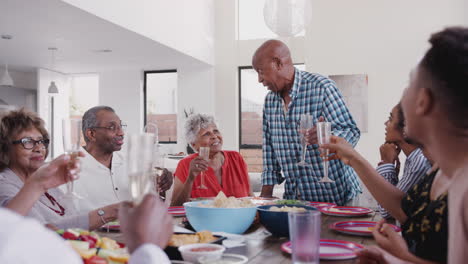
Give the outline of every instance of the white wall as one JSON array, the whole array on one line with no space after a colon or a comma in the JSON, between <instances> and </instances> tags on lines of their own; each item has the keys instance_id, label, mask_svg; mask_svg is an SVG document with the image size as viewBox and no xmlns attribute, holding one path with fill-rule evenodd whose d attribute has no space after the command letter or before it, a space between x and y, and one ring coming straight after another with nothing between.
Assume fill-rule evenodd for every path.
<instances>
[{"instance_id":1,"label":"white wall","mask_svg":"<svg viewBox=\"0 0 468 264\"><path fill-rule=\"evenodd\" d=\"M212 51L214 46L213 39L213 10L214 0L180 0L176 1L154 0L127 1L123 0L104 0L100 1L88 0L63 0L68 3L125 28L154 40L162 44L178 50L184 53L208 64L212 64L214 60Z\"/></svg>"},{"instance_id":2,"label":"white wall","mask_svg":"<svg viewBox=\"0 0 468 264\"><path fill-rule=\"evenodd\" d=\"M369 132L362 135L357 149L362 153L374 164L379 160L378 146L383 143L384 133L384 123L392 106L397 103L408 79L408 73L428 46L427 41L429 35L447 25L467 24L468 20L467 4L462 0L419 0L407 1L399 0L390 2L367 0L348 1L334 0L312 0L312 21L308 24L305 38L283 39L290 47L295 63L305 62L308 71L326 74L342 74L365 73L369 74ZM236 41L236 2L227 1L215 1L215 32L215 81L217 89L215 95L215 108L217 116L222 118L223 126L229 128L224 132L225 148L238 149L238 90L237 67L249 65L253 52L264 40Z\"/></svg>"},{"instance_id":3,"label":"white wall","mask_svg":"<svg viewBox=\"0 0 468 264\"><path fill-rule=\"evenodd\" d=\"M100 72L99 75L99 104L109 106L113 108L119 116L123 122L127 123L127 133L138 133L143 131L143 91L142 87L143 83L143 75L142 71L138 69L133 70L119 70Z\"/></svg>"},{"instance_id":4,"label":"white wall","mask_svg":"<svg viewBox=\"0 0 468 264\"><path fill-rule=\"evenodd\" d=\"M177 148L173 152L177 152L181 151L186 152L186 142L184 132L184 127L186 119L184 113L184 109L188 109L193 108L195 113L202 113L214 115L215 113L214 109L215 101L214 73L214 69L209 66L205 67L185 67L178 69L178 133L178 141Z\"/></svg>"}]
</instances>

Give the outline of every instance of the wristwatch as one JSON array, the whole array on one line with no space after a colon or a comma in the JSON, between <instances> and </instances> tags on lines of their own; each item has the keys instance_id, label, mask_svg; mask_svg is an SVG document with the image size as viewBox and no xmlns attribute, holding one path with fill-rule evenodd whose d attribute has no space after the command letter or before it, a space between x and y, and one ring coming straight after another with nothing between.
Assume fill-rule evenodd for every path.
<instances>
[{"instance_id":1,"label":"wristwatch","mask_svg":"<svg viewBox=\"0 0 468 264\"><path fill-rule=\"evenodd\" d=\"M98 209L97 213L98 215L101 219L103 223L104 224L106 224L107 223L104 218L103 216L105 215L105 211L102 209Z\"/></svg>"}]
</instances>

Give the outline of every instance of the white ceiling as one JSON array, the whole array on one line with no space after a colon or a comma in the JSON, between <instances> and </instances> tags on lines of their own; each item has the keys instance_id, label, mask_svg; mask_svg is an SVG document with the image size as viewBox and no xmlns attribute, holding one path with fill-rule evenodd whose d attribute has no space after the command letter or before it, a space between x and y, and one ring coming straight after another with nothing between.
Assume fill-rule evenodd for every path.
<instances>
[{"instance_id":1,"label":"white ceiling","mask_svg":"<svg viewBox=\"0 0 468 264\"><path fill-rule=\"evenodd\" d=\"M7 34L12 35L14 39L7 41L0 38L0 63L9 63L13 69L24 71L33 71L38 67L52 69L65 73L85 73L121 69L136 69L151 70L179 68L180 66L204 64L193 58L159 43L118 26L58 0L0 0L0 34ZM52 54L47 47L57 47L55 65L52 67ZM98 53L94 51L104 49L111 49L112 53Z\"/></svg>"}]
</instances>

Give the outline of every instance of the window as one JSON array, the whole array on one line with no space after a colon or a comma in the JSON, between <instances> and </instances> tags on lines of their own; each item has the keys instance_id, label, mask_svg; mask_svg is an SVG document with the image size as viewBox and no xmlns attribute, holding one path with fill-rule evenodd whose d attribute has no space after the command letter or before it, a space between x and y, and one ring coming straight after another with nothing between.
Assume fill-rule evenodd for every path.
<instances>
[{"instance_id":1,"label":"window","mask_svg":"<svg viewBox=\"0 0 468 264\"><path fill-rule=\"evenodd\" d=\"M241 40L272 38L276 38L278 36L268 28L264 21L263 8L264 8L265 0L238 0L238 39ZM303 31L296 36L305 36L305 31Z\"/></svg>"},{"instance_id":2,"label":"window","mask_svg":"<svg viewBox=\"0 0 468 264\"><path fill-rule=\"evenodd\" d=\"M240 145L241 153L246 161L250 172L261 172L262 168L262 115L264 99L268 91L266 87L259 83L256 71L250 66L243 67L239 67L240 119ZM294 66L301 70L305 70L305 64L298 64Z\"/></svg>"},{"instance_id":3,"label":"window","mask_svg":"<svg viewBox=\"0 0 468 264\"><path fill-rule=\"evenodd\" d=\"M149 124L155 124L158 129L158 138L160 143L177 143L177 70L166 70L164 71L148 71L144 72L144 101L145 123L148 131L152 131L155 129Z\"/></svg>"}]
</instances>

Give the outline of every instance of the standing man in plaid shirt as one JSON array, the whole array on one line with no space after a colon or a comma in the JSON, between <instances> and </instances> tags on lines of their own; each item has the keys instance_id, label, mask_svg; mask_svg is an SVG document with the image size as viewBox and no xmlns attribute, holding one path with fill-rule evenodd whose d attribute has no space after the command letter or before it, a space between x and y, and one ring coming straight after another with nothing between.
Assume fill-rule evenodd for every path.
<instances>
[{"instance_id":1,"label":"standing man in plaid shirt","mask_svg":"<svg viewBox=\"0 0 468 264\"><path fill-rule=\"evenodd\" d=\"M312 166L306 167L297 165L302 153L302 148L298 131L301 114L310 114L316 122L324 120L332 123L332 133L345 139L355 146L360 137L360 133L335 83L329 78L316 74L301 71L294 67L288 47L279 40L268 40L258 48L253 57L252 62L253 68L258 72L258 81L270 90L265 99L263 114L263 148L262 197L271 197L274 185L286 181L285 186L284 198L316 201L331 202L342 205L362 191L356 175L352 168L337 160L330 161L329 168L329 177L335 182L327 183L318 182L323 176L322 161L317 143L316 130L314 126L307 134L307 141L306 162Z\"/></svg>"}]
</instances>

